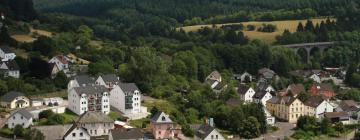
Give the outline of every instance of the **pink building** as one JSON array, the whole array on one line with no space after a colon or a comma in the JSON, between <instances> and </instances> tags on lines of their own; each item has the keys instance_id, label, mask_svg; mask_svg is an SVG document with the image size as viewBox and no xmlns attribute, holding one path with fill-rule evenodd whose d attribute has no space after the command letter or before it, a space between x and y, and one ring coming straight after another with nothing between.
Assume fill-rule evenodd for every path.
<instances>
[{"instance_id":1,"label":"pink building","mask_svg":"<svg viewBox=\"0 0 360 140\"><path fill-rule=\"evenodd\" d=\"M176 128L176 124L170 119L168 115L167 115L163 112L159 112L153 116L150 123L151 127L152 133L153 134L155 139L171 139L177 136L180 131L181 130Z\"/></svg>"}]
</instances>

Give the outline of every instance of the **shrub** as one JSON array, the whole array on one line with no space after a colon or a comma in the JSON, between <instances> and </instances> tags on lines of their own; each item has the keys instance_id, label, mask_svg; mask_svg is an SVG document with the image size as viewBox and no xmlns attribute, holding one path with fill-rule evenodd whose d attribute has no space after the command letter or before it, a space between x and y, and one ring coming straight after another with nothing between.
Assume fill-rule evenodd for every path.
<instances>
[{"instance_id":1,"label":"shrub","mask_svg":"<svg viewBox=\"0 0 360 140\"><path fill-rule=\"evenodd\" d=\"M193 131L188 124L184 125L182 128L182 132L185 136L189 137L193 137L194 136L194 132Z\"/></svg>"},{"instance_id":2,"label":"shrub","mask_svg":"<svg viewBox=\"0 0 360 140\"><path fill-rule=\"evenodd\" d=\"M23 132L24 130L22 126L18 124L18 125L15 126L13 131L14 133L14 135L19 136L23 136Z\"/></svg>"},{"instance_id":3,"label":"shrub","mask_svg":"<svg viewBox=\"0 0 360 140\"><path fill-rule=\"evenodd\" d=\"M52 125L57 124L64 124L65 120L65 117L59 114L54 114L56 115L52 115L48 120L48 123Z\"/></svg>"},{"instance_id":4,"label":"shrub","mask_svg":"<svg viewBox=\"0 0 360 140\"><path fill-rule=\"evenodd\" d=\"M49 118L50 116L54 115L54 112L50 110L43 110L45 111L41 111L39 114L39 119L45 118Z\"/></svg>"}]
</instances>

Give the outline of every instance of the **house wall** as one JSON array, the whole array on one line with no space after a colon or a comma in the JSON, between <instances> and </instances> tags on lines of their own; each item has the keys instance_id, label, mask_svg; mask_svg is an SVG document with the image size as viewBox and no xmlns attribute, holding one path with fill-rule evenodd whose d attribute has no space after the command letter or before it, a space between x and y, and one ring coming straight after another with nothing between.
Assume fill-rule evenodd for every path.
<instances>
[{"instance_id":1,"label":"house wall","mask_svg":"<svg viewBox=\"0 0 360 140\"><path fill-rule=\"evenodd\" d=\"M267 101L271 99L272 97L272 96L268 91L263 98L261 100L262 105L265 106L266 106Z\"/></svg>"},{"instance_id":2,"label":"house wall","mask_svg":"<svg viewBox=\"0 0 360 140\"><path fill-rule=\"evenodd\" d=\"M61 72L62 71L67 72L69 67L68 68L68 64L64 64L55 57L54 57L48 62L51 63L55 63Z\"/></svg>"},{"instance_id":3,"label":"house wall","mask_svg":"<svg viewBox=\"0 0 360 140\"><path fill-rule=\"evenodd\" d=\"M87 111L87 102L86 98L83 96L82 95L81 100L78 94L76 93L74 89L71 89L69 93L68 94L68 108L72 111L78 115L80 115L86 111ZM84 102L85 102L86 102L86 104L80 104Z\"/></svg>"},{"instance_id":4,"label":"house wall","mask_svg":"<svg viewBox=\"0 0 360 140\"><path fill-rule=\"evenodd\" d=\"M334 108L333 107L329 102L325 101L324 101L315 109L316 111L315 117L318 118L319 118L322 113L327 112L333 112Z\"/></svg>"},{"instance_id":5,"label":"house wall","mask_svg":"<svg viewBox=\"0 0 360 140\"><path fill-rule=\"evenodd\" d=\"M82 128L76 128L63 139L65 140L90 140L90 136L87 132L87 131ZM82 133L82 137L81 135Z\"/></svg>"},{"instance_id":6,"label":"house wall","mask_svg":"<svg viewBox=\"0 0 360 140\"><path fill-rule=\"evenodd\" d=\"M3 61L13 60L16 56L15 53L4 53L0 48L0 57L2 58L2 62Z\"/></svg>"},{"instance_id":7,"label":"house wall","mask_svg":"<svg viewBox=\"0 0 360 140\"><path fill-rule=\"evenodd\" d=\"M140 113L141 111L141 95L140 91L136 90L137 91L134 91L133 97L132 101L133 99L133 108L131 109L131 113L136 114L136 113Z\"/></svg>"},{"instance_id":8,"label":"house wall","mask_svg":"<svg viewBox=\"0 0 360 140\"><path fill-rule=\"evenodd\" d=\"M152 134L153 134L155 139L169 139L174 138L174 132L168 128L173 128L174 126L174 124L172 123L155 123L151 122L151 126Z\"/></svg>"},{"instance_id":9,"label":"house wall","mask_svg":"<svg viewBox=\"0 0 360 140\"><path fill-rule=\"evenodd\" d=\"M11 71L9 70L7 74L7 76L9 76L15 78L19 78L20 76L20 71L16 70Z\"/></svg>"},{"instance_id":10,"label":"house wall","mask_svg":"<svg viewBox=\"0 0 360 140\"><path fill-rule=\"evenodd\" d=\"M28 119L27 119L24 117L19 113L16 113L14 114L8 118L7 122L8 128L13 128L17 125L20 125L24 127L22 128L27 128L31 125L32 125L33 118L32 120L32 118Z\"/></svg>"},{"instance_id":11,"label":"house wall","mask_svg":"<svg viewBox=\"0 0 360 140\"><path fill-rule=\"evenodd\" d=\"M125 111L125 95L123 91L121 90L119 86L115 86L110 92L110 102L111 106L112 106L124 113Z\"/></svg>"},{"instance_id":12,"label":"house wall","mask_svg":"<svg viewBox=\"0 0 360 140\"><path fill-rule=\"evenodd\" d=\"M84 128L85 128L90 136L96 136L109 135L111 129L114 129L114 123L89 123L85 124L79 124Z\"/></svg>"},{"instance_id":13,"label":"house wall","mask_svg":"<svg viewBox=\"0 0 360 140\"><path fill-rule=\"evenodd\" d=\"M304 115L305 107L305 105L298 99L297 99L289 106L289 110L288 121L290 123L296 123L299 117Z\"/></svg>"},{"instance_id":14,"label":"house wall","mask_svg":"<svg viewBox=\"0 0 360 140\"><path fill-rule=\"evenodd\" d=\"M29 107L30 106L30 102L28 98L24 96L18 96L20 97L16 97L10 104L10 108L12 109L17 108L22 108ZM19 106L20 107L16 106L16 102L18 101L21 100L25 101L25 103Z\"/></svg>"},{"instance_id":15,"label":"house wall","mask_svg":"<svg viewBox=\"0 0 360 140\"><path fill-rule=\"evenodd\" d=\"M253 102L253 98L252 97L254 96L255 92L252 88L249 88L247 92L245 94L241 94L240 96L241 100L242 100L246 102Z\"/></svg>"},{"instance_id":16,"label":"house wall","mask_svg":"<svg viewBox=\"0 0 360 140\"><path fill-rule=\"evenodd\" d=\"M316 82L319 83L321 83L321 80L319 76L315 74L314 74L310 76L310 80L311 79Z\"/></svg>"},{"instance_id":17,"label":"house wall","mask_svg":"<svg viewBox=\"0 0 360 140\"><path fill-rule=\"evenodd\" d=\"M108 97L110 97L109 93L105 92L105 94L104 92L101 100L102 104L101 107L102 105L102 113L106 114L110 113L110 98Z\"/></svg>"},{"instance_id":18,"label":"house wall","mask_svg":"<svg viewBox=\"0 0 360 140\"><path fill-rule=\"evenodd\" d=\"M203 139L205 140L225 140L225 138L215 129L205 138Z\"/></svg>"}]
</instances>

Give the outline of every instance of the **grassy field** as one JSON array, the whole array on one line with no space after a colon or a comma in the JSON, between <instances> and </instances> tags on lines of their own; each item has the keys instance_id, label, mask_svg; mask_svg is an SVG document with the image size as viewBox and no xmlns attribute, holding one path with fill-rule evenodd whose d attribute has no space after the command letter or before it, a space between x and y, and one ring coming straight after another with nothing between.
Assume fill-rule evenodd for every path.
<instances>
[{"instance_id":1,"label":"grassy field","mask_svg":"<svg viewBox=\"0 0 360 140\"><path fill-rule=\"evenodd\" d=\"M273 43L275 41L275 37L282 34L286 28L292 32L296 31L297 25L298 27L299 22L302 22L304 26L307 20L287 20L285 21L272 21L266 22L256 21L244 22L236 23L216 24L215 28L219 28L223 25L231 25L242 24L246 27L248 25L252 25L256 26L256 28L260 27L263 24L272 24L277 26L277 31L271 33L259 32L255 30L256 31L243 31L245 35L249 37L251 39L258 39L263 41L269 44ZM194 31L196 31L200 29L205 27L209 27L212 28L213 26L212 24L208 24L206 25L198 25L190 26L180 27L177 29L182 29L187 32ZM316 24L326 20L326 18L317 18L315 19L311 19L315 25ZM336 19L331 19L334 20Z\"/></svg>"},{"instance_id":2,"label":"grassy field","mask_svg":"<svg viewBox=\"0 0 360 140\"><path fill-rule=\"evenodd\" d=\"M10 36L16 40L16 41L21 42L30 43L34 41L35 41L37 36L41 36L52 37L53 35L53 33L43 30L35 29L31 28L29 34L18 34L12 35Z\"/></svg>"}]
</instances>

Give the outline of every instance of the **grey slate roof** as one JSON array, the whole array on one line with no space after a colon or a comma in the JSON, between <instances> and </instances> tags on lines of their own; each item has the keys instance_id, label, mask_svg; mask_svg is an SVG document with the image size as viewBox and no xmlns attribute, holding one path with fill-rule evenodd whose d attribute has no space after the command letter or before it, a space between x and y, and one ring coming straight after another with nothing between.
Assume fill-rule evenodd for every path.
<instances>
[{"instance_id":1,"label":"grey slate roof","mask_svg":"<svg viewBox=\"0 0 360 140\"><path fill-rule=\"evenodd\" d=\"M107 115L100 112L87 112L83 114L79 117L79 118L77 122L82 123L112 123L115 121L108 116Z\"/></svg>"},{"instance_id":2,"label":"grey slate roof","mask_svg":"<svg viewBox=\"0 0 360 140\"><path fill-rule=\"evenodd\" d=\"M260 99L262 99L267 93L267 92L263 90L259 91L261 90L258 91L255 93L253 98Z\"/></svg>"},{"instance_id":3,"label":"grey slate roof","mask_svg":"<svg viewBox=\"0 0 360 140\"><path fill-rule=\"evenodd\" d=\"M13 113L12 114L11 116L17 113L21 114L21 115L27 119L29 119L33 117L33 116L30 112L25 109L20 109L18 110Z\"/></svg>"},{"instance_id":4,"label":"grey slate roof","mask_svg":"<svg viewBox=\"0 0 360 140\"><path fill-rule=\"evenodd\" d=\"M239 94L245 94L250 88L251 87L244 85L246 84L239 84L238 86L238 90L237 90Z\"/></svg>"},{"instance_id":5,"label":"grey slate roof","mask_svg":"<svg viewBox=\"0 0 360 140\"><path fill-rule=\"evenodd\" d=\"M88 95L92 95L100 93L108 92L108 90L105 86L101 85L96 85L94 86L78 87L74 87L74 89L78 95L84 94Z\"/></svg>"},{"instance_id":6,"label":"grey slate roof","mask_svg":"<svg viewBox=\"0 0 360 140\"><path fill-rule=\"evenodd\" d=\"M203 139L207 137L215 128L211 127L210 125L204 124L203 126L202 124L196 132L195 135L199 137L201 139Z\"/></svg>"},{"instance_id":7,"label":"grey slate roof","mask_svg":"<svg viewBox=\"0 0 360 140\"><path fill-rule=\"evenodd\" d=\"M95 83L95 79L94 78L89 76L90 75L78 75L80 76L76 76L75 79L81 87L83 84L87 85L91 84L90 85Z\"/></svg>"},{"instance_id":8,"label":"grey slate roof","mask_svg":"<svg viewBox=\"0 0 360 140\"><path fill-rule=\"evenodd\" d=\"M320 105L324 100L321 96L311 96L311 97L303 103L306 105L312 107L316 107Z\"/></svg>"},{"instance_id":9,"label":"grey slate roof","mask_svg":"<svg viewBox=\"0 0 360 140\"><path fill-rule=\"evenodd\" d=\"M12 91L11 91L7 93L2 97L1 96L1 101L4 102L9 102L13 101L16 97L23 96L24 96L24 94L20 92Z\"/></svg>"},{"instance_id":10,"label":"grey slate roof","mask_svg":"<svg viewBox=\"0 0 360 140\"><path fill-rule=\"evenodd\" d=\"M120 88L126 93L132 93L136 90L140 91L138 87L137 87L135 83L119 83Z\"/></svg>"},{"instance_id":11,"label":"grey slate roof","mask_svg":"<svg viewBox=\"0 0 360 140\"><path fill-rule=\"evenodd\" d=\"M111 130L111 134L114 140L118 140L131 139L140 139L144 138L144 134L141 130L140 128L133 128L127 129L123 128L121 129L117 129Z\"/></svg>"},{"instance_id":12,"label":"grey slate roof","mask_svg":"<svg viewBox=\"0 0 360 140\"><path fill-rule=\"evenodd\" d=\"M12 53L12 52L9 46L7 45L1 45L0 48L4 53Z\"/></svg>"},{"instance_id":13,"label":"grey slate roof","mask_svg":"<svg viewBox=\"0 0 360 140\"><path fill-rule=\"evenodd\" d=\"M343 100L340 104L339 106L342 110L347 112L352 111L360 111L360 108L358 107L359 105L353 100Z\"/></svg>"},{"instance_id":14,"label":"grey slate roof","mask_svg":"<svg viewBox=\"0 0 360 140\"><path fill-rule=\"evenodd\" d=\"M64 134L68 131L71 126L72 128L72 124L67 124L63 125L47 125L37 126L33 126L30 128L35 129L36 129L40 131L44 134L45 138L45 140L62 140L64 136Z\"/></svg>"},{"instance_id":15,"label":"grey slate roof","mask_svg":"<svg viewBox=\"0 0 360 140\"><path fill-rule=\"evenodd\" d=\"M66 132L63 136L63 138L64 140L66 136L67 137L75 128L85 129L81 127L80 127L75 123L73 123L73 124Z\"/></svg>"},{"instance_id":16,"label":"grey slate roof","mask_svg":"<svg viewBox=\"0 0 360 140\"><path fill-rule=\"evenodd\" d=\"M171 119L170 120L169 116L166 115L165 112L160 112L162 111L158 112L151 118L152 123L153 122L160 123L173 123ZM161 115L162 116L166 118L165 119L164 121L162 120L160 120ZM158 121L159 120L161 121Z\"/></svg>"},{"instance_id":17,"label":"grey slate roof","mask_svg":"<svg viewBox=\"0 0 360 140\"><path fill-rule=\"evenodd\" d=\"M120 82L116 75L114 74L105 74L107 75L103 75L101 76L105 83L108 82L113 82L111 83Z\"/></svg>"}]
</instances>

